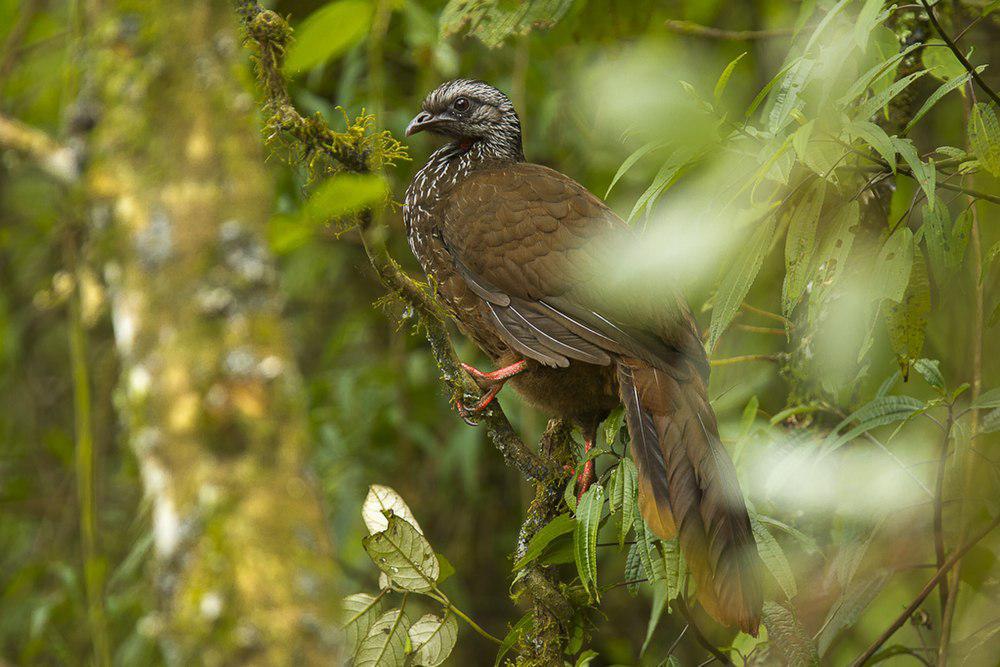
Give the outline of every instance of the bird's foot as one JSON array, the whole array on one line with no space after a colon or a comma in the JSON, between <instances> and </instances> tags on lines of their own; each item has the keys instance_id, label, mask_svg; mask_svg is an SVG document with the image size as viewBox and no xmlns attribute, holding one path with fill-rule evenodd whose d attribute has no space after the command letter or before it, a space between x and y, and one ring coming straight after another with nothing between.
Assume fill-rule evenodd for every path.
<instances>
[{"instance_id":1,"label":"bird's foot","mask_svg":"<svg viewBox=\"0 0 1000 667\"><path fill-rule=\"evenodd\" d=\"M468 364L462 363L462 367L474 380L481 389L486 390L476 403L467 407L462 399L456 399L455 404L461 418L470 425L476 425L475 418L488 408L508 380L527 368L527 360L521 360L515 363L491 372L483 372Z\"/></svg>"}]
</instances>

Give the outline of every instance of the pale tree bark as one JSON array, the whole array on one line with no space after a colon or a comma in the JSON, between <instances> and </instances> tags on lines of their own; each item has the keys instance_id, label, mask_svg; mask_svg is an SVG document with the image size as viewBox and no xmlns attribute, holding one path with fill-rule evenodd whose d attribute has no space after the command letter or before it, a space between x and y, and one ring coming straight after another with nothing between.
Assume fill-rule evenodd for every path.
<instances>
[{"instance_id":1,"label":"pale tree bark","mask_svg":"<svg viewBox=\"0 0 1000 667\"><path fill-rule=\"evenodd\" d=\"M123 366L119 408L150 501L157 560L158 622L169 661L174 664L338 664L334 565L321 506L304 468L308 437L303 392L282 323L274 270L262 237L273 199L252 114L254 99L245 86L250 81L230 5L214 0L114 0L105 2L90 16L92 45L86 63L100 110L85 182L94 206L93 226L107 236L104 272L108 279L115 335Z\"/></svg>"}]
</instances>

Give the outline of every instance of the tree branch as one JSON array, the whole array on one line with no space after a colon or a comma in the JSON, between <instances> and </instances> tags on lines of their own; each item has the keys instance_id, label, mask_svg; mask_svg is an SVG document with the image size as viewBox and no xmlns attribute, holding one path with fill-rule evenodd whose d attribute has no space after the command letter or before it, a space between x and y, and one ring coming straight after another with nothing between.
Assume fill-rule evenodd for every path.
<instances>
[{"instance_id":1,"label":"tree branch","mask_svg":"<svg viewBox=\"0 0 1000 667\"><path fill-rule=\"evenodd\" d=\"M989 524L952 554L925 585L918 595L881 635L852 663L852 667L860 667L875 654L888 639L904 624L936 587L939 581L946 576L952 567L977 543L981 540L1000 524L1000 513Z\"/></svg>"},{"instance_id":2,"label":"tree branch","mask_svg":"<svg viewBox=\"0 0 1000 667\"><path fill-rule=\"evenodd\" d=\"M937 19L933 10L926 0L920 0L927 14L929 19L935 30L951 50L980 88L1000 107L1000 97L985 82L975 68L967 59L955 43L942 28Z\"/></svg>"},{"instance_id":3,"label":"tree branch","mask_svg":"<svg viewBox=\"0 0 1000 667\"><path fill-rule=\"evenodd\" d=\"M15 119L0 115L0 148L8 148L24 155L57 180L64 183L72 183L78 181L80 174L80 163L78 151L69 146L61 144L44 132Z\"/></svg>"},{"instance_id":4,"label":"tree branch","mask_svg":"<svg viewBox=\"0 0 1000 667\"><path fill-rule=\"evenodd\" d=\"M271 139L279 135L288 136L303 152L306 159L319 155L330 161L334 168L357 173L369 173L378 167L381 154L388 153L382 164L405 155L401 145L386 132L369 134L370 119L364 117L355 121L348 132L335 132L321 116L303 117L291 102L282 68L286 45L291 37L291 30L283 18L275 12L263 9L257 0L237 0L236 5L249 39L257 46L256 65L258 79L265 95L264 108L269 115L265 123ZM427 285L407 275L371 232L372 221L371 212L362 213L359 230L366 255L379 280L386 289L413 309L417 314L443 378L455 398L479 395L478 385L462 370L447 331L448 316ZM488 436L510 465L528 479L547 480L554 473L518 436L498 404L494 402L481 419Z\"/></svg>"},{"instance_id":5,"label":"tree branch","mask_svg":"<svg viewBox=\"0 0 1000 667\"><path fill-rule=\"evenodd\" d=\"M792 36L795 32L794 28L782 28L766 30L730 30L707 26L684 20L667 20L664 25L669 31L679 34L728 41L750 41L771 39Z\"/></svg>"}]
</instances>

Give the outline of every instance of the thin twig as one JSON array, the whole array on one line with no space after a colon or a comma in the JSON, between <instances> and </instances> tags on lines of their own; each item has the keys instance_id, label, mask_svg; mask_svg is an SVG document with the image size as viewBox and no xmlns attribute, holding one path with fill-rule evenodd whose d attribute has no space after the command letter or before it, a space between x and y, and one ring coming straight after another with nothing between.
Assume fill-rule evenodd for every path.
<instances>
[{"instance_id":1,"label":"thin twig","mask_svg":"<svg viewBox=\"0 0 1000 667\"><path fill-rule=\"evenodd\" d=\"M23 154L34 162L41 168L59 181L65 183L72 183L78 180L80 173L79 158L75 150L58 142L43 131L15 119L0 115L0 148L8 148Z\"/></svg>"},{"instance_id":2,"label":"thin twig","mask_svg":"<svg viewBox=\"0 0 1000 667\"><path fill-rule=\"evenodd\" d=\"M794 322L778 314L762 309L755 307L748 303L743 302L740 307L743 310L777 321L781 323L790 330L795 328Z\"/></svg>"},{"instance_id":3,"label":"thin twig","mask_svg":"<svg viewBox=\"0 0 1000 667\"><path fill-rule=\"evenodd\" d=\"M707 26L684 20L667 20L664 25L670 31L679 34L728 41L750 41L771 39L791 36L796 33L794 28L781 28L762 30L730 30Z\"/></svg>"},{"instance_id":4,"label":"thin twig","mask_svg":"<svg viewBox=\"0 0 1000 667\"><path fill-rule=\"evenodd\" d=\"M939 35L946 43L960 62L980 88L1000 107L1000 96L989 87L981 77L974 67L943 29L939 23L931 7L926 0L920 0L926 12L931 23Z\"/></svg>"},{"instance_id":5,"label":"thin twig","mask_svg":"<svg viewBox=\"0 0 1000 667\"><path fill-rule=\"evenodd\" d=\"M779 353L773 354L751 354L719 359L714 359L710 361L711 366L715 367L731 365L741 363L759 361L765 361L779 363L785 358L783 354Z\"/></svg>"},{"instance_id":6,"label":"thin twig","mask_svg":"<svg viewBox=\"0 0 1000 667\"><path fill-rule=\"evenodd\" d=\"M953 419L953 413L950 405L948 409L947 425L945 429L940 449L936 476L934 506L933 526L936 563L938 568L942 566L946 557L943 526L943 490ZM946 605L949 593L947 576L940 583L939 589L940 608L943 620L946 609Z\"/></svg>"},{"instance_id":7,"label":"thin twig","mask_svg":"<svg viewBox=\"0 0 1000 667\"><path fill-rule=\"evenodd\" d=\"M951 568L976 544L1000 524L1000 513L993 520L972 538L955 551L929 581L925 585L918 595L881 635L852 663L852 667L860 667L875 654L910 617L916 611L926 598L934 589L942 578L946 576Z\"/></svg>"}]
</instances>

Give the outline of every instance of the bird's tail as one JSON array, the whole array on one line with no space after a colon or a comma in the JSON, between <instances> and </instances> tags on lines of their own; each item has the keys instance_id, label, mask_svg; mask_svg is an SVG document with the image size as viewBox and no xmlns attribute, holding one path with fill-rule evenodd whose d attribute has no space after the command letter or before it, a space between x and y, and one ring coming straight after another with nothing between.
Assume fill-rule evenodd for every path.
<instances>
[{"instance_id":1,"label":"bird's tail","mask_svg":"<svg viewBox=\"0 0 1000 667\"><path fill-rule=\"evenodd\" d=\"M760 563L748 515L734 467L719 438L715 415L708 401L704 383L697 373L682 382L638 359L617 359L617 371L634 457L638 470L640 511L650 529L664 540L679 535L680 546L697 585L698 600L708 613L726 626L736 626L755 637L759 626L762 603Z\"/></svg>"}]
</instances>

